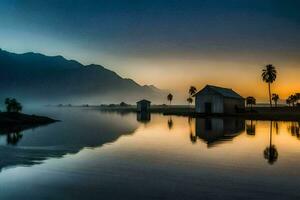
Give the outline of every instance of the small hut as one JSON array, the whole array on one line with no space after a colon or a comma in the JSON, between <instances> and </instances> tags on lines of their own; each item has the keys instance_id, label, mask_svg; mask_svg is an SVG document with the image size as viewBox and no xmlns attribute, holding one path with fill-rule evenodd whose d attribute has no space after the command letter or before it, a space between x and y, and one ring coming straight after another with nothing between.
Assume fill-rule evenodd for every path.
<instances>
[{"instance_id":1,"label":"small hut","mask_svg":"<svg viewBox=\"0 0 300 200\"><path fill-rule=\"evenodd\" d=\"M137 111L140 112L149 112L151 103L150 101L144 99L137 102Z\"/></svg>"},{"instance_id":2,"label":"small hut","mask_svg":"<svg viewBox=\"0 0 300 200\"><path fill-rule=\"evenodd\" d=\"M231 89L225 88L209 85L208 85L204 87L204 88L194 95L196 99L195 102L195 108L196 113L224 113L228 114L237 112L237 111L245 109L245 99L237 93Z\"/></svg>"}]
</instances>

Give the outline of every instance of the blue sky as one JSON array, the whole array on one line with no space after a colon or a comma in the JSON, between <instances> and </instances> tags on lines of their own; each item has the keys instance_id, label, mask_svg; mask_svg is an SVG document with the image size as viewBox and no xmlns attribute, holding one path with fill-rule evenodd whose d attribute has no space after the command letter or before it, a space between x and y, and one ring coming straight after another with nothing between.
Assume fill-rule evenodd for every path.
<instances>
[{"instance_id":1,"label":"blue sky","mask_svg":"<svg viewBox=\"0 0 300 200\"><path fill-rule=\"evenodd\" d=\"M231 73L238 71L243 76L250 73L250 79L246 81L254 80L255 74L264 64L272 63L281 67L282 73L289 74L291 70L299 70L300 34L300 12L298 12L300 1L294 0L192 0L185 1L181 0L121 0L99 1L67 0L63 1L55 0L34 1L30 0L1 0L0 5L0 48L15 52L23 52L32 51L52 55L60 54L68 58L76 59L86 64L93 63L102 64L124 76L132 78L143 84L154 84L160 87L167 88L172 86L172 82L189 76L189 80L184 80L177 90L182 90L190 84L199 85L199 87L208 82L222 84L233 87ZM221 81L216 71L227 73L229 77ZM247 82L240 84L245 87ZM171 81L165 81L166 76ZM203 80L200 75L204 74ZM191 75L187 76L189 70Z\"/></svg>"}]
</instances>

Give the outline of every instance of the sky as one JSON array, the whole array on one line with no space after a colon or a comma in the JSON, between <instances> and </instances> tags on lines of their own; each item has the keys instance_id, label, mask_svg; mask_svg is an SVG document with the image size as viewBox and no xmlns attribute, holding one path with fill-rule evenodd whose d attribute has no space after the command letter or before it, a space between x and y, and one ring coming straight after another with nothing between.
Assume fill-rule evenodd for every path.
<instances>
[{"instance_id":1,"label":"sky","mask_svg":"<svg viewBox=\"0 0 300 200\"><path fill-rule=\"evenodd\" d=\"M173 91L175 100L177 94L182 97L186 95L189 86L194 85L199 89L208 84L232 88L244 96L254 96L260 101L265 101L267 97L267 85L261 81L261 70L267 64L273 64L277 68L278 78L271 88L283 99L293 93L300 91L299 67L300 57L300 12L298 12L300 1L296 0L171 0L68 0L62 1L58 0L0 0L0 48L13 52L22 53L31 51L51 55L61 55L69 59L74 59L84 64L96 63L116 72L123 77L131 78L142 85L146 84Z\"/></svg>"}]
</instances>

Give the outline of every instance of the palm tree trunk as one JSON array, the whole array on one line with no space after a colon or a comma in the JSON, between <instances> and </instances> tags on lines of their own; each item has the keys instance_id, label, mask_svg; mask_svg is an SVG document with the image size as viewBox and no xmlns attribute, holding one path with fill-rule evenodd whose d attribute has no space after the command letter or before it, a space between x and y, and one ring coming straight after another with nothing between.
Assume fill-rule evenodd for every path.
<instances>
[{"instance_id":1,"label":"palm tree trunk","mask_svg":"<svg viewBox=\"0 0 300 200\"><path fill-rule=\"evenodd\" d=\"M272 84L268 83L269 95L270 108L271 106L272 108L272 104L271 93L271 85Z\"/></svg>"}]
</instances>

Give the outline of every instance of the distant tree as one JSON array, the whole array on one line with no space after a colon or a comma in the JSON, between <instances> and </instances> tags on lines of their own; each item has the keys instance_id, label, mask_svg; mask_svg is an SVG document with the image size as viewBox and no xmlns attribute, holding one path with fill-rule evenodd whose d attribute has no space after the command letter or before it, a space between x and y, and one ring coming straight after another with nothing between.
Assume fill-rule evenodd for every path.
<instances>
[{"instance_id":1,"label":"distant tree","mask_svg":"<svg viewBox=\"0 0 300 200\"><path fill-rule=\"evenodd\" d=\"M195 86L190 86L189 91L189 93L191 97L195 94L196 94L197 90Z\"/></svg>"},{"instance_id":2,"label":"distant tree","mask_svg":"<svg viewBox=\"0 0 300 200\"><path fill-rule=\"evenodd\" d=\"M15 99L6 98L5 100L6 110L8 112L21 112L22 110L22 105Z\"/></svg>"},{"instance_id":3,"label":"distant tree","mask_svg":"<svg viewBox=\"0 0 300 200\"><path fill-rule=\"evenodd\" d=\"M121 107L125 107L129 105L128 104L124 102L121 102L120 105Z\"/></svg>"},{"instance_id":4,"label":"distant tree","mask_svg":"<svg viewBox=\"0 0 300 200\"><path fill-rule=\"evenodd\" d=\"M277 72L275 68L272 64L267 64L269 65L266 65L264 69L262 71L262 75L261 75L264 82L268 83L269 97L270 107L272 107L271 90L271 84L275 81L277 76Z\"/></svg>"},{"instance_id":5,"label":"distant tree","mask_svg":"<svg viewBox=\"0 0 300 200\"><path fill-rule=\"evenodd\" d=\"M297 105L299 103L300 97L300 93L296 93L295 95L297 99Z\"/></svg>"},{"instance_id":6,"label":"distant tree","mask_svg":"<svg viewBox=\"0 0 300 200\"><path fill-rule=\"evenodd\" d=\"M294 107L296 102L297 102L297 96L295 95L290 95L286 101L289 106L292 104L293 108Z\"/></svg>"},{"instance_id":7,"label":"distant tree","mask_svg":"<svg viewBox=\"0 0 300 200\"><path fill-rule=\"evenodd\" d=\"M277 104L279 99L279 95L274 93L272 95L272 100L274 101L275 105L276 108L277 106Z\"/></svg>"},{"instance_id":8,"label":"distant tree","mask_svg":"<svg viewBox=\"0 0 300 200\"><path fill-rule=\"evenodd\" d=\"M173 99L173 96L170 92L170 94L168 94L167 99L170 103L170 106Z\"/></svg>"},{"instance_id":9,"label":"distant tree","mask_svg":"<svg viewBox=\"0 0 300 200\"><path fill-rule=\"evenodd\" d=\"M254 97L250 96L246 98L246 103L248 107L250 105L252 111L253 104L254 106L256 103L256 99Z\"/></svg>"},{"instance_id":10,"label":"distant tree","mask_svg":"<svg viewBox=\"0 0 300 200\"><path fill-rule=\"evenodd\" d=\"M193 100L190 96L188 99L187 97L187 102L190 104L194 103L193 102Z\"/></svg>"},{"instance_id":11,"label":"distant tree","mask_svg":"<svg viewBox=\"0 0 300 200\"><path fill-rule=\"evenodd\" d=\"M285 101L288 106L291 106L291 102L292 104L290 97L288 97Z\"/></svg>"}]
</instances>

